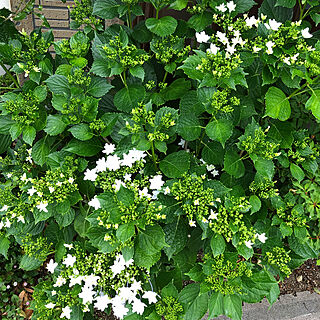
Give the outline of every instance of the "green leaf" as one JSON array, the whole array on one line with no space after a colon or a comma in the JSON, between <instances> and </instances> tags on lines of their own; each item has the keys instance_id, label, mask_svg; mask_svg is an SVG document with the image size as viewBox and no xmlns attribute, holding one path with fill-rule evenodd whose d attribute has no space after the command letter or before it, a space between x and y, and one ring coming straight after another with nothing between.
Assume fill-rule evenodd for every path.
<instances>
[{"instance_id":1,"label":"green leaf","mask_svg":"<svg viewBox=\"0 0 320 320\"><path fill-rule=\"evenodd\" d=\"M170 85L161 91L161 93L166 101L179 99L184 95L187 93L191 86L191 82L183 78L179 78L171 83Z\"/></svg>"},{"instance_id":2,"label":"green leaf","mask_svg":"<svg viewBox=\"0 0 320 320\"><path fill-rule=\"evenodd\" d=\"M286 224L288 223L282 222L280 225L280 230L282 234L284 237L292 235L293 231L291 227Z\"/></svg>"},{"instance_id":3,"label":"green leaf","mask_svg":"<svg viewBox=\"0 0 320 320\"><path fill-rule=\"evenodd\" d=\"M116 195L119 202L123 203L124 205L128 207L134 204L134 198L135 200L134 193L134 192L130 190L129 189L122 186L120 186L120 188Z\"/></svg>"},{"instance_id":4,"label":"green leaf","mask_svg":"<svg viewBox=\"0 0 320 320\"><path fill-rule=\"evenodd\" d=\"M108 63L106 63L106 61L100 58L101 59L95 59L92 65L90 72L101 77L109 77L110 75L110 69Z\"/></svg>"},{"instance_id":5,"label":"green leaf","mask_svg":"<svg viewBox=\"0 0 320 320\"><path fill-rule=\"evenodd\" d=\"M10 146L12 142L11 136L9 135L4 135L0 134L0 154L1 154L7 151Z\"/></svg>"},{"instance_id":6,"label":"green leaf","mask_svg":"<svg viewBox=\"0 0 320 320\"><path fill-rule=\"evenodd\" d=\"M211 295L208 306L209 310L209 314L208 318L211 319L217 317L222 314L224 313L224 309L223 302L224 296L219 292L213 292Z\"/></svg>"},{"instance_id":7,"label":"green leaf","mask_svg":"<svg viewBox=\"0 0 320 320\"><path fill-rule=\"evenodd\" d=\"M276 5L276 6L280 6L288 8L293 8L295 6L296 2L296 0L277 0Z\"/></svg>"},{"instance_id":8,"label":"green leaf","mask_svg":"<svg viewBox=\"0 0 320 320\"><path fill-rule=\"evenodd\" d=\"M265 96L266 106L266 115L272 117L270 118L278 119L282 121L286 120L290 117L291 113L291 109L289 101L285 94L278 88L274 87L270 87Z\"/></svg>"},{"instance_id":9,"label":"green leaf","mask_svg":"<svg viewBox=\"0 0 320 320\"><path fill-rule=\"evenodd\" d=\"M45 128L44 131L49 135L54 136L59 134L63 132L67 126L68 125L65 121L64 117L60 115L49 115L47 119L47 123Z\"/></svg>"},{"instance_id":10,"label":"green leaf","mask_svg":"<svg viewBox=\"0 0 320 320\"><path fill-rule=\"evenodd\" d=\"M278 143L280 143L280 148L290 148L292 144L294 139L292 134L293 130L292 124L288 122L280 122L276 121L278 122L271 122L270 127L270 131L269 129L268 136L269 136Z\"/></svg>"},{"instance_id":11,"label":"green leaf","mask_svg":"<svg viewBox=\"0 0 320 320\"><path fill-rule=\"evenodd\" d=\"M189 113L187 114L181 114L178 119L177 126L177 131L181 136L184 140L191 141L195 140L200 137L201 131L201 127L200 123L198 119L194 114Z\"/></svg>"},{"instance_id":12,"label":"green leaf","mask_svg":"<svg viewBox=\"0 0 320 320\"><path fill-rule=\"evenodd\" d=\"M8 132L13 124L15 123L11 118L11 116L2 116L1 114L0 119L0 134L8 134Z\"/></svg>"},{"instance_id":13,"label":"green leaf","mask_svg":"<svg viewBox=\"0 0 320 320\"><path fill-rule=\"evenodd\" d=\"M245 172L245 168L243 163L241 159L236 151L232 149L228 149L230 150L227 150L224 158L224 170L231 175L237 178L239 178L243 176Z\"/></svg>"},{"instance_id":14,"label":"green leaf","mask_svg":"<svg viewBox=\"0 0 320 320\"><path fill-rule=\"evenodd\" d=\"M187 307L193 301L194 301L199 294L200 290L200 286L199 283L191 283L183 288L179 294L178 299L178 301L182 304Z\"/></svg>"},{"instance_id":15,"label":"green leaf","mask_svg":"<svg viewBox=\"0 0 320 320\"><path fill-rule=\"evenodd\" d=\"M132 76L139 78L143 81L144 80L145 72L142 66L134 66L136 67L131 67L129 70Z\"/></svg>"},{"instance_id":16,"label":"green leaf","mask_svg":"<svg viewBox=\"0 0 320 320\"><path fill-rule=\"evenodd\" d=\"M94 2L93 10L92 14L95 15L96 15L104 19L112 19L118 16L118 10L119 4L114 0L98 0Z\"/></svg>"},{"instance_id":17,"label":"green leaf","mask_svg":"<svg viewBox=\"0 0 320 320\"><path fill-rule=\"evenodd\" d=\"M185 151L178 151L180 152L175 152L170 154L160 161L160 166L159 164L160 169L167 177L172 178L178 178L183 176L183 174L187 172L190 166L190 154Z\"/></svg>"},{"instance_id":18,"label":"green leaf","mask_svg":"<svg viewBox=\"0 0 320 320\"><path fill-rule=\"evenodd\" d=\"M257 3L253 0L235 0L234 2L236 5L236 10L235 8L236 13L243 13L248 11Z\"/></svg>"},{"instance_id":19,"label":"green leaf","mask_svg":"<svg viewBox=\"0 0 320 320\"><path fill-rule=\"evenodd\" d=\"M105 125L106 126L104 130L102 131L101 136L105 137L111 134L112 131L119 117L119 114L113 113L104 113L101 118Z\"/></svg>"},{"instance_id":20,"label":"green leaf","mask_svg":"<svg viewBox=\"0 0 320 320\"><path fill-rule=\"evenodd\" d=\"M1 236L0 243L0 254L1 254L7 259L8 259L7 252L8 254L8 250L10 246L10 241L7 237L3 236L2 238Z\"/></svg>"},{"instance_id":21,"label":"green leaf","mask_svg":"<svg viewBox=\"0 0 320 320\"><path fill-rule=\"evenodd\" d=\"M221 143L223 147L225 146L225 142L231 137L233 130L233 125L231 121L226 119L216 119L218 120L214 120L207 125L205 130L207 134L212 140L217 141Z\"/></svg>"},{"instance_id":22,"label":"green leaf","mask_svg":"<svg viewBox=\"0 0 320 320\"><path fill-rule=\"evenodd\" d=\"M146 27L152 32L161 37L165 37L174 33L178 24L177 20L170 16L165 16L159 19L153 18L148 18L145 23Z\"/></svg>"},{"instance_id":23,"label":"green leaf","mask_svg":"<svg viewBox=\"0 0 320 320\"><path fill-rule=\"evenodd\" d=\"M170 8L176 10L180 11L186 7L188 3L188 0L175 0L174 2L170 4Z\"/></svg>"},{"instance_id":24,"label":"green leaf","mask_svg":"<svg viewBox=\"0 0 320 320\"><path fill-rule=\"evenodd\" d=\"M31 256L25 255L24 255L21 260L19 267L20 268L26 271L29 271L37 269L41 266L43 262Z\"/></svg>"},{"instance_id":25,"label":"green leaf","mask_svg":"<svg viewBox=\"0 0 320 320\"><path fill-rule=\"evenodd\" d=\"M214 142L201 142L204 146L202 150L202 155L201 153L202 158L206 163L211 164L218 165L218 164L222 165L224 160L224 150L221 144L213 141Z\"/></svg>"},{"instance_id":26,"label":"green leaf","mask_svg":"<svg viewBox=\"0 0 320 320\"><path fill-rule=\"evenodd\" d=\"M116 232L116 235L119 240L123 243L124 243L132 237L135 233L135 227L133 222L130 223L121 225L120 225Z\"/></svg>"},{"instance_id":27,"label":"green leaf","mask_svg":"<svg viewBox=\"0 0 320 320\"><path fill-rule=\"evenodd\" d=\"M250 259L253 255L254 253L253 248L249 248L244 244L240 244L242 245L237 246L237 250L239 255L240 255L246 259Z\"/></svg>"},{"instance_id":28,"label":"green leaf","mask_svg":"<svg viewBox=\"0 0 320 320\"><path fill-rule=\"evenodd\" d=\"M203 29L205 28L213 22L213 18L211 13L207 11L202 12L204 13L198 14L193 14L189 20L188 21L188 25L192 28L196 30L198 32L205 30Z\"/></svg>"},{"instance_id":29,"label":"green leaf","mask_svg":"<svg viewBox=\"0 0 320 320\"><path fill-rule=\"evenodd\" d=\"M249 200L251 207L251 213L254 213L260 210L261 206L261 202L259 198L255 195L251 195L249 199Z\"/></svg>"},{"instance_id":30,"label":"green leaf","mask_svg":"<svg viewBox=\"0 0 320 320\"><path fill-rule=\"evenodd\" d=\"M268 178L270 180L271 180L274 174L274 172L275 168L272 160L264 159L265 158L256 157L258 158L254 159L254 165L257 171L257 172L260 176Z\"/></svg>"},{"instance_id":31,"label":"green leaf","mask_svg":"<svg viewBox=\"0 0 320 320\"><path fill-rule=\"evenodd\" d=\"M188 236L187 238L188 232L188 230L186 224L182 221L184 220L179 220L176 222L170 223L165 225L164 228L165 237L165 241L169 246L170 247L165 247L164 250L169 259L171 259L173 255L181 251L185 246L187 242Z\"/></svg>"},{"instance_id":32,"label":"green leaf","mask_svg":"<svg viewBox=\"0 0 320 320\"><path fill-rule=\"evenodd\" d=\"M115 243L110 244L110 243L104 240L104 238L106 234L106 227L95 226L94 227L90 227L87 232L86 235L89 239L90 243L95 247L99 249L102 253L108 253L113 251L119 244L119 242L115 241Z\"/></svg>"},{"instance_id":33,"label":"green leaf","mask_svg":"<svg viewBox=\"0 0 320 320\"><path fill-rule=\"evenodd\" d=\"M161 252L159 251L152 255L147 255L141 248L137 247L135 250L134 255L134 260L136 265L142 267L149 269L150 268L159 260L161 256Z\"/></svg>"},{"instance_id":34,"label":"green leaf","mask_svg":"<svg viewBox=\"0 0 320 320\"><path fill-rule=\"evenodd\" d=\"M140 230L137 239L137 245L140 249L144 251L146 255L153 255L161 251L162 248L167 245L165 241L165 235L162 229L159 225L152 225L154 226L148 225L145 230Z\"/></svg>"},{"instance_id":35,"label":"green leaf","mask_svg":"<svg viewBox=\"0 0 320 320\"><path fill-rule=\"evenodd\" d=\"M234 320L241 320L242 318L242 301L239 295L237 294L233 294L235 295L226 295L223 300L225 315L226 315Z\"/></svg>"},{"instance_id":36,"label":"green leaf","mask_svg":"<svg viewBox=\"0 0 320 320\"><path fill-rule=\"evenodd\" d=\"M314 258L318 258L319 254L319 250L315 248L311 240L302 241L294 236L292 236L288 238L288 240L290 249L303 258L309 259Z\"/></svg>"},{"instance_id":37,"label":"green leaf","mask_svg":"<svg viewBox=\"0 0 320 320\"><path fill-rule=\"evenodd\" d=\"M61 75L56 74L51 76L45 81L50 91L56 94L70 96L70 86L68 81L66 77L62 75Z\"/></svg>"},{"instance_id":38,"label":"green leaf","mask_svg":"<svg viewBox=\"0 0 320 320\"><path fill-rule=\"evenodd\" d=\"M33 142L36 136L36 129L32 126L28 126L23 129L23 139L27 144L32 145Z\"/></svg>"},{"instance_id":39,"label":"green leaf","mask_svg":"<svg viewBox=\"0 0 320 320\"><path fill-rule=\"evenodd\" d=\"M91 77L91 81L89 85L87 93L97 98L99 98L103 96L108 93L113 86L106 81L108 80L98 77Z\"/></svg>"},{"instance_id":40,"label":"green leaf","mask_svg":"<svg viewBox=\"0 0 320 320\"><path fill-rule=\"evenodd\" d=\"M259 15L260 17L261 13L265 15L270 19L275 19L276 21L285 23L287 20L291 21L292 17L292 14L293 10L291 9L278 6L276 6L277 2L277 0L264 0L259 10Z\"/></svg>"},{"instance_id":41,"label":"green leaf","mask_svg":"<svg viewBox=\"0 0 320 320\"><path fill-rule=\"evenodd\" d=\"M132 109L138 105L138 103L143 101L146 93L144 87L140 85L131 85L123 88L116 93L114 97L114 103L118 110L124 111L125 112L130 113Z\"/></svg>"},{"instance_id":42,"label":"green leaf","mask_svg":"<svg viewBox=\"0 0 320 320\"><path fill-rule=\"evenodd\" d=\"M299 181L299 182L304 179L305 175L302 169L297 165L293 163L291 163L290 166L290 171L293 177Z\"/></svg>"},{"instance_id":43,"label":"green leaf","mask_svg":"<svg viewBox=\"0 0 320 320\"><path fill-rule=\"evenodd\" d=\"M76 139L72 139L63 150L76 154L80 156L93 156L100 152L102 150L102 146L100 140L97 138L92 138L92 139L85 141L80 141Z\"/></svg>"},{"instance_id":44,"label":"green leaf","mask_svg":"<svg viewBox=\"0 0 320 320\"><path fill-rule=\"evenodd\" d=\"M93 136L93 134L88 124L82 123L77 125L76 125L68 129L75 138L81 140L81 141L85 141L91 139Z\"/></svg>"},{"instance_id":45,"label":"green leaf","mask_svg":"<svg viewBox=\"0 0 320 320\"><path fill-rule=\"evenodd\" d=\"M204 316L208 309L208 295L207 293L199 295L193 302L192 302L188 308L184 317L184 320L200 320Z\"/></svg>"},{"instance_id":46,"label":"green leaf","mask_svg":"<svg viewBox=\"0 0 320 320\"><path fill-rule=\"evenodd\" d=\"M311 110L312 114L316 117L317 120L320 120L320 90L313 90L312 93L311 97L307 101L305 106L307 110Z\"/></svg>"},{"instance_id":47,"label":"green leaf","mask_svg":"<svg viewBox=\"0 0 320 320\"><path fill-rule=\"evenodd\" d=\"M54 216L57 222L60 227L66 227L70 225L74 220L75 216L75 210L72 208L71 208L65 212L59 212L59 214Z\"/></svg>"},{"instance_id":48,"label":"green leaf","mask_svg":"<svg viewBox=\"0 0 320 320\"><path fill-rule=\"evenodd\" d=\"M226 247L226 243L224 238L223 236L219 234L215 234L211 239L210 244L213 255L215 257L223 253L224 253Z\"/></svg>"},{"instance_id":49,"label":"green leaf","mask_svg":"<svg viewBox=\"0 0 320 320\"><path fill-rule=\"evenodd\" d=\"M34 94L37 99L40 101L38 102L42 102L46 99L47 95L47 87L45 86L37 86L34 90Z\"/></svg>"},{"instance_id":50,"label":"green leaf","mask_svg":"<svg viewBox=\"0 0 320 320\"><path fill-rule=\"evenodd\" d=\"M36 142L32 148L32 158L35 163L41 166L45 163L46 159L50 152L50 149L46 137L43 138Z\"/></svg>"}]
</instances>

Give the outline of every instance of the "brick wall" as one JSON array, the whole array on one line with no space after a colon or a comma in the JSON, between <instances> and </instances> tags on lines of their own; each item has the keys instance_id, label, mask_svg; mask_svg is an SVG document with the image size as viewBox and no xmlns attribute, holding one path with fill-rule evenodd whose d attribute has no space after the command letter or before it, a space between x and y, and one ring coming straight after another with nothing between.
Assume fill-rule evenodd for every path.
<instances>
[{"instance_id":1,"label":"brick wall","mask_svg":"<svg viewBox=\"0 0 320 320\"><path fill-rule=\"evenodd\" d=\"M53 31L54 36L56 41L63 38L68 38L78 31L75 30L70 30L70 11L68 7L72 8L74 2L71 0L67 0L65 4L59 0L35 0L35 11L44 15L48 21ZM18 30L24 28L28 33L32 31L35 27L39 27L42 23L41 19L33 14L17 24ZM11 0L12 10L14 10L19 4L21 0ZM41 11L37 9L39 6L43 6Z\"/></svg>"}]
</instances>

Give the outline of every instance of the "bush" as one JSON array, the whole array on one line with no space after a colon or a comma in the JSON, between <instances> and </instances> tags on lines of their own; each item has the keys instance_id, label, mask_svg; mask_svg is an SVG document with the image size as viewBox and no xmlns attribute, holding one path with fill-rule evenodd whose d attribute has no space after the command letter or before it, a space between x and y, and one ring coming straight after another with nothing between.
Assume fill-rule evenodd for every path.
<instances>
[{"instance_id":1,"label":"bush","mask_svg":"<svg viewBox=\"0 0 320 320\"><path fill-rule=\"evenodd\" d=\"M319 254L319 194L320 190L319 151L320 90L319 83L320 59L319 31L314 32L320 16L318 1L264 0L258 9L253 0L221 1L153 1L143 6L138 1L96 0L79 0L71 11L74 29L85 26L69 39L54 42L52 31L43 17L43 27L35 30L29 35L12 28L10 13L4 11L1 24L7 32L0 42L0 64L7 70L6 84L0 97L0 162L1 174L0 197L0 253L7 259L13 248L21 270L36 273L32 304L32 319L100 319L111 313L120 319L179 320L198 320L209 310L209 319L224 314L235 320L241 320L243 302L256 303L266 297L271 304L277 300L279 293L278 283L309 258L317 258ZM154 17L145 16L143 8L154 8ZM104 20L118 18L117 23L105 28ZM177 11L183 11L184 20L175 18Z\"/></svg>"}]
</instances>

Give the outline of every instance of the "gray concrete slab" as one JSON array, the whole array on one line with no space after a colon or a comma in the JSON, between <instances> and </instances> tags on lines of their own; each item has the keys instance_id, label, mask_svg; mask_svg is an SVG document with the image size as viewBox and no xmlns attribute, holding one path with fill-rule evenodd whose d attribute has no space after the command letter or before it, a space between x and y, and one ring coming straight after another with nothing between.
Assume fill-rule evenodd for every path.
<instances>
[{"instance_id":1,"label":"gray concrete slab","mask_svg":"<svg viewBox=\"0 0 320 320\"><path fill-rule=\"evenodd\" d=\"M308 292L302 292L297 294L297 296L289 295L285 295L281 296L279 300L270 307L266 299L260 303L252 304L245 304L243 308L243 320L320 320L320 295L316 293L311 294ZM218 317L213 320L229 320L230 318L223 316ZM208 319L207 315L203 320Z\"/></svg>"}]
</instances>

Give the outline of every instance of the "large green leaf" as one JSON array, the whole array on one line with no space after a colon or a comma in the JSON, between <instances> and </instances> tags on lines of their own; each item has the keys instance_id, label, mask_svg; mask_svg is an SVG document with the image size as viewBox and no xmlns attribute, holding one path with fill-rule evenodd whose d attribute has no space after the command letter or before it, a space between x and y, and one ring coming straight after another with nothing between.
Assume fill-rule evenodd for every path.
<instances>
[{"instance_id":1,"label":"large green leaf","mask_svg":"<svg viewBox=\"0 0 320 320\"><path fill-rule=\"evenodd\" d=\"M167 177L172 178L178 178L183 176L183 174L187 172L190 166L190 154L185 151L178 151L180 152L175 152L170 154L163 159L160 163L160 169Z\"/></svg>"},{"instance_id":2,"label":"large green leaf","mask_svg":"<svg viewBox=\"0 0 320 320\"><path fill-rule=\"evenodd\" d=\"M184 320L200 320L204 316L208 309L208 293L204 293L195 298L189 306L184 317Z\"/></svg>"},{"instance_id":3,"label":"large green leaf","mask_svg":"<svg viewBox=\"0 0 320 320\"><path fill-rule=\"evenodd\" d=\"M153 18L151 18L147 19L145 23L146 27L152 32L161 37L164 37L174 33L178 24L177 20L170 16L165 16L159 19Z\"/></svg>"},{"instance_id":4,"label":"large green leaf","mask_svg":"<svg viewBox=\"0 0 320 320\"><path fill-rule=\"evenodd\" d=\"M85 141L80 141L76 139L72 139L63 150L76 154L80 156L93 156L100 152L102 150L102 146L100 140L96 138L92 138L92 139Z\"/></svg>"},{"instance_id":5,"label":"large green leaf","mask_svg":"<svg viewBox=\"0 0 320 320\"><path fill-rule=\"evenodd\" d=\"M58 115L49 115L47 119L47 123L45 128L44 131L49 135L54 136L59 134L63 132L67 126L69 124L65 122L64 116Z\"/></svg>"},{"instance_id":6,"label":"large green leaf","mask_svg":"<svg viewBox=\"0 0 320 320\"><path fill-rule=\"evenodd\" d=\"M32 126L26 126L23 130L23 140L31 146L36 136L36 129Z\"/></svg>"},{"instance_id":7,"label":"large green leaf","mask_svg":"<svg viewBox=\"0 0 320 320\"><path fill-rule=\"evenodd\" d=\"M272 117L270 118L278 119L282 121L286 120L290 117L291 113L291 109L289 101L285 94L278 88L274 87L271 87L267 92L265 97L266 105L266 115Z\"/></svg>"},{"instance_id":8,"label":"large green leaf","mask_svg":"<svg viewBox=\"0 0 320 320\"><path fill-rule=\"evenodd\" d=\"M189 113L185 114L181 114L178 119L177 126L177 131L181 136L184 140L191 141L195 140L200 137L201 131L201 127L200 122L197 117L193 114Z\"/></svg>"},{"instance_id":9,"label":"large green leaf","mask_svg":"<svg viewBox=\"0 0 320 320\"><path fill-rule=\"evenodd\" d=\"M170 85L161 91L161 93L166 101L170 100L174 100L179 99L184 95L187 93L191 86L191 85L190 81L186 80L183 78L179 78L171 83Z\"/></svg>"},{"instance_id":10,"label":"large green leaf","mask_svg":"<svg viewBox=\"0 0 320 320\"><path fill-rule=\"evenodd\" d=\"M231 137L233 130L233 125L231 121L226 119L218 119L212 121L207 125L205 130L206 130L207 135L213 140L220 142L224 148L224 146L226 141Z\"/></svg>"},{"instance_id":11,"label":"large green leaf","mask_svg":"<svg viewBox=\"0 0 320 320\"><path fill-rule=\"evenodd\" d=\"M138 105L138 103L143 101L145 96L145 90L143 86L139 85L131 85L123 88L116 93L114 97L114 103L118 110L124 111L130 113L132 109Z\"/></svg>"},{"instance_id":12,"label":"large green leaf","mask_svg":"<svg viewBox=\"0 0 320 320\"><path fill-rule=\"evenodd\" d=\"M98 98L103 96L108 93L113 86L106 81L108 80L98 77L92 77L91 80L90 84L88 88L87 93L93 96Z\"/></svg>"},{"instance_id":13,"label":"large green leaf","mask_svg":"<svg viewBox=\"0 0 320 320\"><path fill-rule=\"evenodd\" d=\"M274 19L277 21L285 23L287 20L291 21L293 10L288 8L280 7L282 6L277 6L277 1L279 0L264 0L259 10L259 16L261 13L265 15L270 19Z\"/></svg>"},{"instance_id":14,"label":"large green leaf","mask_svg":"<svg viewBox=\"0 0 320 320\"><path fill-rule=\"evenodd\" d=\"M43 262L31 256L25 255L23 255L23 256L20 263L19 267L24 270L27 271L29 271L37 269L41 266Z\"/></svg>"},{"instance_id":15,"label":"large green leaf","mask_svg":"<svg viewBox=\"0 0 320 320\"><path fill-rule=\"evenodd\" d=\"M62 75L55 74L55 75L50 76L46 81L46 83L51 92L61 95L65 95L69 96L70 94L70 86L68 81L66 77Z\"/></svg>"},{"instance_id":16,"label":"large green leaf","mask_svg":"<svg viewBox=\"0 0 320 320\"><path fill-rule=\"evenodd\" d=\"M305 105L307 110L311 110L312 114L318 119L316 120L320 120L320 90L313 90L312 93L311 97L308 100Z\"/></svg>"},{"instance_id":17,"label":"large green leaf","mask_svg":"<svg viewBox=\"0 0 320 320\"><path fill-rule=\"evenodd\" d=\"M69 128L71 129L67 130L70 131L75 138L81 140L81 141L85 141L90 139L93 137L93 133L90 128L88 124L82 123Z\"/></svg>"},{"instance_id":18,"label":"large green leaf","mask_svg":"<svg viewBox=\"0 0 320 320\"><path fill-rule=\"evenodd\" d=\"M233 294L235 295L226 295L224 298L224 311L225 315L226 315L234 320L241 320L242 318L242 301L239 295L237 294Z\"/></svg>"},{"instance_id":19,"label":"large green leaf","mask_svg":"<svg viewBox=\"0 0 320 320\"><path fill-rule=\"evenodd\" d=\"M12 140L10 135L4 135L0 134L0 154L4 153L8 149L11 144Z\"/></svg>"},{"instance_id":20,"label":"large green leaf","mask_svg":"<svg viewBox=\"0 0 320 320\"><path fill-rule=\"evenodd\" d=\"M32 148L32 158L35 163L41 166L45 163L46 159L46 158L49 154L50 150L47 139L48 138L44 137L35 143L35 144Z\"/></svg>"},{"instance_id":21,"label":"large green leaf","mask_svg":"<svg viewBox=\"0 0 320 320\"><path fill-rule=\"evenodd\" d=\"M288 8L293 8L296 4L296 0L277 0L276 2L276 6L280 6Z\"/></svg>"},{"instance_id":22,"label":"large green leaf","mask_svg":"<svg viewBox=\"0 0 320 320\"><path fill-rule=\"evenodd\" d=\"M245 168L243 163L241 159L236 151L232 149L230 149L226 151L226 152L224 160L224 170L231 175L237 178L239 178L243 176L245 172Z\"/></svg>"},{"instance_id":23,"label":"large green leaf","mask_svg":"<svg viewBox=\"0 0 320 320\"><path fill-rule=\"evenodd\" d=\"M114 0L98 0L94 2L93 13L93 15L96 15L104 19L112 19L118 16L118 10L119 4Z\"/></svg>"},{"instance_id":24,"label":"large green leaf","mask_svg":"<svg viewBox=\"0 0 320 320\"><path fill-rule=\"evenodd\" d=\"M209 314L208 318L211 319L217 317L222 314L224 313L223 298L225 297L219 292L213 292L210 298L208 306L209 310Z\"/></svg>"},{"instance_id":25,"label":"large green leaf","mask_svg":"<svg viewBox=\"0 0 320 320\"><path fill-rule=\"evenodd\" d=\"M211 239L210 244L213 255L215 257L218 255L222 254L225 250L226 244L225 240L223 236L219 234L215 234Z\"/></svg>"},{"instance_id":26,"label":"large green leaf","mask_svg":"<svg viewBox=\"0 0 320 320\"><path fill-rule=\"evenodd\" d=\"M224 150L221 144L217 142L213 141L209 142L204 142L202 141L203 146L202 153L201 155L203 160L209 164L213 164L217 165L219 164L223 164L224 158Z\"/></svg>"},{"instance_id":27,"label":"large green leaf","mask_svg":"<svg viewBox=\"0 0 320 320\"><path fill-rule=\"evenodd\" d=\"M7 257L8 259L7 254L10 244L10 240L6 237L5 236L1 236L0 243L0 254L2 254L7 260Z\"/></svg>"}]
</instances>

